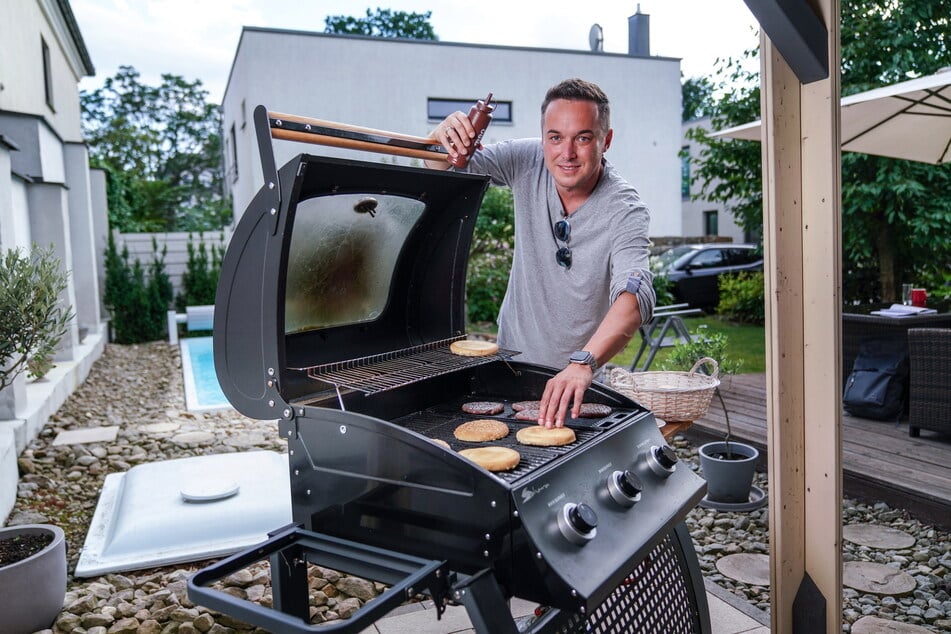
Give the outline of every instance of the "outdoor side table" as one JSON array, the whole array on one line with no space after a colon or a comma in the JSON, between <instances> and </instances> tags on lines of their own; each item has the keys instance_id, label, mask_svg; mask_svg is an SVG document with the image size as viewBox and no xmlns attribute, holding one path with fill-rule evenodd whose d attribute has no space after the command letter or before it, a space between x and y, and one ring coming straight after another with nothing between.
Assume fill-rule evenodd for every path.
<instances>
[{"instance_id":1,"label":"outdoor side table","mask_svg":"<svg viewBox=\"0 0 951 634\"><path fill-rule=\"evenodd\" d=\"M912 328L951 328L951 313L934 313L909 317L896 318L876 315L843 313L842 317L843 373L843 387L851 371L861 343L868 339L877 339L900 340L907 349L907 331Z\"/></svg>"}]
</instances>

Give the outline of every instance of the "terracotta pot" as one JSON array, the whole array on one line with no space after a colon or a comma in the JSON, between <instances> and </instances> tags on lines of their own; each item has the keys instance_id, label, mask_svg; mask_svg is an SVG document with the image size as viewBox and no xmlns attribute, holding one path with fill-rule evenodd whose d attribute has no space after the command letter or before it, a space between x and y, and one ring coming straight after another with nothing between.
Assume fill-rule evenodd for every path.
<instances>
[{"instance_id":1,"label":"terracotta pot","mask_svg":"<svg viewBox=\"0 0 951 634\"><path fill-rule=\"evenodd\" d=\"M25 634L49 628L62 609L66 591L67 575L66 545L64 533L59 527L42 524L33 524L0 528L0 541L22 534L52 534L53 539L44 549L20 561L0 568L0 631L9 634Z\"/></svg>"}]
</instances>

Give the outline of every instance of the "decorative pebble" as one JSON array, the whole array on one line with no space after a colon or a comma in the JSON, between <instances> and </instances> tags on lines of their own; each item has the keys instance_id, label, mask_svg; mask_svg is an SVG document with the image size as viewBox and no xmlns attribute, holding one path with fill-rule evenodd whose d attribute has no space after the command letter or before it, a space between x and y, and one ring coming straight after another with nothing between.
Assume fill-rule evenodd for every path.
<instances>
[{"instance_id":1,"label":"decorative pebble","mask_svg":"<svg viewBox=\"0 0 951 634\"><path fill-rule=\"evenodd\" d=\"M843 526L842 533L843 539L872 548L881 549L897 550L909 548L915 544L915 537L903 531L885 526L870 524L852 524Z\"/></svg>"},{"instance_id":2,"label":"decorative pebble","mask_svg":"<svg viewBox=\"0 0 951 634\"><path fill-rule=\"evenodd\" d=\"M843 585L862 591L878 594L897 595L903 595L912 592L916 586L914 578L896 568L877 563L857 561L843 563Z\"/></svg>"},{"instance_id":3,"label":"decorative pebble","mask_svg":"<svg viewBox=\"0 0 951 634\"><path fill-rule=\"evenodd\" d=\"M888 620L873 616L864 616L853 623L851 629L851 634L930 634L932 631L924 627L896 621Z\"/></svg>"},{"instance_id":4,"label":"decorative pebble","mask_svg":"<svg viewBox=\"0 0 951 634\"><path fill-rule=\"evenodd\" d=\"M760 554L737 553L725 556L717 561L716 566L721 573L735 580L754 585L766 586L770 584L770 577L769 556Z\"/></svg>"}]
</instances>

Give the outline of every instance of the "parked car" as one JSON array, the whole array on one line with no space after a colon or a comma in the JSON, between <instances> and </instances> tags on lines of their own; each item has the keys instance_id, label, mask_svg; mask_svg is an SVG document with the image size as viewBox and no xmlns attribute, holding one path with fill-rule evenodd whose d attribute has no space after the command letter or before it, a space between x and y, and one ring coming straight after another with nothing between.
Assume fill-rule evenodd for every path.
<instances>
[{"instance_id":1,"label":"parked car","mask_svg":"<svg viewBox=\"0 0 951 634\"><path fill-rule=\"evenodd\" d=\"M658 255L655 265L655 271L667 277L671 283L671 289L676 303L687 303L692 307L698 307L711 312L719 302L718 281L720 275L744 271L763 271L763 257L755 245L749 244L717 243L706 244L690 244L675 246Z\"/></svg>"}]
</instances>

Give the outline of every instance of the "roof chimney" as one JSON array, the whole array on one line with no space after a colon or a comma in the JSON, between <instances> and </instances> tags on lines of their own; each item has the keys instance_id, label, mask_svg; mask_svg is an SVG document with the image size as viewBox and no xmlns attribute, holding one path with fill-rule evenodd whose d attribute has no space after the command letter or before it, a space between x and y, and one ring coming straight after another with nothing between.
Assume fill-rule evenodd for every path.
<instances>
[{"instance_id":1,"label":"roof chimney","mask_svg":"<svg viewBox=\"0 0 951 634\"><path fill-rule=\"evenodd\" d=\"M638 2L636 13L628 18L629 26L629 56L646 57L650 56L650 39L649 14L642 14L640 10L640 5Z\"/></svg>"}]
</instances>

